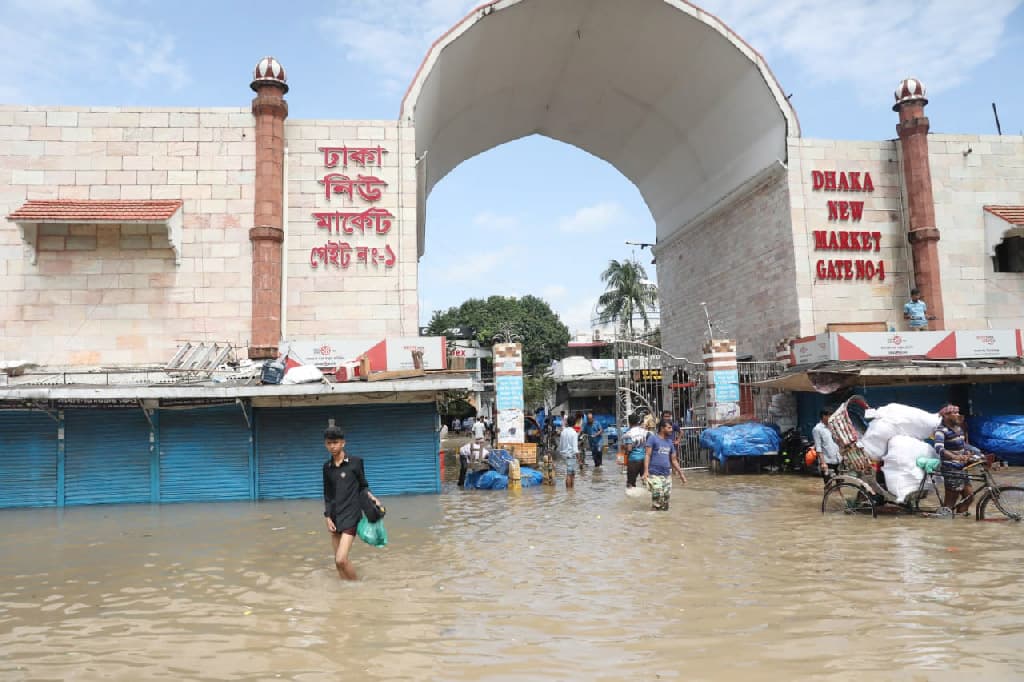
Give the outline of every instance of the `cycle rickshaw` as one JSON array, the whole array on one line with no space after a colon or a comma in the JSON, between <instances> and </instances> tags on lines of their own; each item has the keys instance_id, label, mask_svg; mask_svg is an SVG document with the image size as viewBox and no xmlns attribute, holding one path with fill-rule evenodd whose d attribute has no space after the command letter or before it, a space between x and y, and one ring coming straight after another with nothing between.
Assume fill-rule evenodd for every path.
<instances>
[{"instance_id":1,"label":"cycle rickshaw","mask_svg":"<svg viewBox=\"0 0 1024 682\"><path fill-rule=\"evenodd\" d=\"M879 509L939 516L948 507L944 506L942 476L938 468L925 472L917 489L900 500L878 482L874 465L859 442L861 437L850 412L851 407L862 414L869 407L861 396L853 396L839 407L828 421L828 426L842 455L842 466L839 473L826 481L822 501L822 513L857 514L876 517ZM980 521L1021 521L1024 517L1024 487L999 485L993 477L987 462L980 461L966 466L959 472L973 483L974 490L966 503L975 502L975 518Z\"/></svg>"}]
</instances>

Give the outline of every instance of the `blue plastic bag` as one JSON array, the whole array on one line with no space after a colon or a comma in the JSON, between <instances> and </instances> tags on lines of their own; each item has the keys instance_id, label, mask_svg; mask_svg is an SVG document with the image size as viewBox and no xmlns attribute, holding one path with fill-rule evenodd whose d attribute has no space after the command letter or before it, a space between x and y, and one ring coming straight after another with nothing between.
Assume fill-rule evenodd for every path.
<instances>
[{"instance_id":1,"label":"blue plastic bag","mask_svg":"<svg viewBox=\"0 0 1024 682\"><path fill-rule=\"evenodd\" d=\"M543 475L540 471L524 466L520 466L521 482L521 486L524 488L540 485L543 481Z\"/></svg>"},{"instance_id":2,"label":"blue plastic bag","mask_svg":"<svg viewBox=\"0 0 1024 682\"><path fill-rule=\"evenodd\" d=\"M494 449L488 455L488 462L493 470L502 475L507 476L509 463L515 458L507 451L503 449Z\"/></svg>"},{"instance_id":3,"label":"blue plastic bag","mask_svg":"<svg viewBox=\"0 0 1024 682\"><path fill-rule=\"evenodd\" d=\"M388 545L387 533L382 520L371 522L363 515L357 526L357 534L363 541L372 546L381 547Z\"/></svg>"},{"instance_id":4,"label":"blue plastic bag","mask_svg":"<svg viewBox=\"0 0 1024 682\"><path fill-rule=\"evenodd\" d=\"M975 419L971 421L969 434L971 443L983 451L994 453L1001 456L1012 455L1024 456L1024 415L1003 415L980 419Z\"/></svg>"}]
</instances>

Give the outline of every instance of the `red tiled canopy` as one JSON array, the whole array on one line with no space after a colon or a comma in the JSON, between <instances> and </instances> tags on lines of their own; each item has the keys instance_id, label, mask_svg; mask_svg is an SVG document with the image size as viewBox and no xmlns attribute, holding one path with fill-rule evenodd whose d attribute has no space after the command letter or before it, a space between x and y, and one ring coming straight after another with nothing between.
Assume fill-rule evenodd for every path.
<instances>
[{"instance_id":1,"label":"red tiled canopy","mask_svg":"<svg viewBox=\"0 0 1024 682\"><path fill-rule=\"evenodd\" d=\"M984 210L992 214L1013 225L1024 227L1024 206L994 205L985 205Z\"/></svg>"},{"instance_id":2,"label":"red tiled canopy","mask_svg":"<svg viewBox=\"0 0 1024 682\"><path fill-rule=\"evenodd\" d=\"M165 223L182 205L182 200L30 200L9 215L8 220L19 222L44 223L127 223L138 222L145 223Z\"/></svg>"}]
</instances>

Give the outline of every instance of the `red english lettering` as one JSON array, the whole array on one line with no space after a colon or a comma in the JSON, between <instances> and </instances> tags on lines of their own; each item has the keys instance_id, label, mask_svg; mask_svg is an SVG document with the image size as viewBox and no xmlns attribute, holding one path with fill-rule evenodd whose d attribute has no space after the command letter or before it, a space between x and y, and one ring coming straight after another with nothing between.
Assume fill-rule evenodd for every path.
<instances>
[{"instance_id":1,"label":"red english lettering","mask_svg":"<svg viewBox=\"0 0 1024 682\"><path fill-rule=\"evenodd\" d=\"M871 235L875 242L875 246L874 251L877 252L880 250L880 244L881 232L872 232Z\"/></svg>"},{"instance_id":2,"label":"red english lettering","mask_svg":"<svg viewBox=\"0 0 1024 682\"><path fill-rule=\"evenodd\" d=\"M865 279L865 260L857 260L855 263L856 280L861 280Z\"/></svg>"},{"instance_id":3,"label":"red english lettering","mask_svg":"<svg viewBox=\"0 0 1024 682\"><path fill-rule=\"evenodd\" d=\"M849 280L853 279L853 269L851 260L845 260L841 262L845 273L844 279Z\"/></svg>"},{"instance_id":4,"label":"red english lettering","mask_svg":"<svg viewBox=\"0 0 1024 682\"><path fill-rule=\"evenodd\" d=\"M835 263L837 262L829 260L828 262L827 273L827 279L834 280L838 278Z\"/></svg>"},{"instance_id":5,"label":"red english lettering","mask_svg":"<svg viewBox=\"0 0 1024 682\"><path fill-rule=\"evenodd\" d=\"M815 249L817 250L828 249L827 243L826 232L822 230L815 230L813 232L815 243Z\"/></svg>"},{"instance_id":6,"label":"red english lettering","mask_svg":"<svg viewBox=\"0 0 1024 682\"><path fill-rule=\"evenodd\" d=\"M863 191L868 192L874 191L874 187L869 173L865 171L864 175L863 186Z\"/></svg>"},{"instance_id":7,"label":"red english lettering","mask_svg":"<svg viewBox=\"0 0 1024 682\"><path fill-rule=\"evenodd\" d=\"M870 261L865 261L865 270L867 279L869 280L873 279L876 274L876 270L875 266L873 262L869 260Z\"/></svg>"},{"instance_id":8,"label":"red english lettering","mask_svg":"<svg viewBox=\"0 0 1024 682\"><path fill-rule=\"evenodd\" d=\"M847 175L845 172L840 172L839 175L838 191L849 191L850 189L848 182Z\"/></svg>"},{"instance_id":9,"label":"red english lettering","mask_svg":"<svg viewBox=\"0 0 1024 682\"><path fill-rule=\"evenodd\" d=\"M863 213L864 201L853 201L848 203L851 211L852 220L857 222L861 221Z\"/></svg>"},{"instance_id":10,"label":"red english lettering","mask_svg":"<svg viewBox=\"0 0 1024 682\"><path fill-rule=\"evenodd\" d=\"M821 190L824 186L825 182L824 178L824 174L819 170L812 170L811 174L812 176L812 186L813 190Z\"/></svg>"},{"instance_id":11,"label":"red english lettering","mask_svg":"<svg viewBox=\"0 0 1024 682\"><path fill-rule=\"evenodd\" d=\"M824 171L824 189L827 191L836 191L836 171Z\"/></svg>"},{"instance_id":12,"label":"red english lettering","mask_svg":"<svg viewBox=\"0 0 1024 682\"><path fill-rule=\"evenodd\" d=\"M849 241L851 250L862 250L862 247L858 239L860 233L856 232L849 232Z\"/></svg>"},{"instance_id":13,"label":"red english lettering","mask_svg":"<svg viewBox=\"0 0 1024 682\"><path fill-rule=\"evenodd\" d=\"M836 231L829 231L829 239L828 248L832 250L838 250L839 246L836 239Z\"/></svg>"},{"instance_id":14,"label":"red english lettering","mask_svg":"<svg viewBox=\"0 0 1024 682\"><path fill-rule=\"evenodd\" d=\"M850 186L852 191L862 191L862 187L860 181L860 172L849 172L850 180Z\"/></svg>"},{"instance_id":15,"label":"red english lettering","mask_svg":"<svg viewBox=\"0 0 1024 682\"><path fill-rule=\"evenodd\" d=\"M860 237L862 246L862 250L870 251L872 247L871 242L871 233L867 232L859 232Z\"/></svg>"},{"instance_id":16,"label":"red english lettering","mask_svg":"<svg viewBox=\"0 0 1024 682\"><path fill-rule=\"evenodd\" d=\"M838 220L838 210L837 206L838 202L834 201L827 201L828 211L828 220L833 221Z\"/></svg>"},{"instance_id":17,"label":"red english lettering","mask_svg":"<svg viewBox=\"0 0 1024 682\"><path fill-rule=\"evenodd\" d=\"M816 273L819 280L827 278L827 273L824 260L818 260L816 264Z\"/></svg>"},{"instance_id":18,"label":"red english lettering","mask_svg":"<svg viewBox=\"0 0 1024 682\"><path fill-rule=\"evenodd\" d=\"M878 261L878 267L879 281L885 281L885 272L884 261Z\"/></svg>"},{"instance_id":19,"label":"red english lettering","mask_svg":"<svg viewBox=\"0 0 1024 682\"><path fill-rule=\"evenodd\" d=\"M839 202L839 212L840 220L848 221L850 217L849 208L849 202L845 201Z\"/></svg>"},{"instance_id":20,"label":"red english lettering","mask_svg":"<svg viewBox=\"0 0 1024 682\"><path fill-rule=\"evenodd\" d=\"M846 250L850 249L849 240L849 234L844 231L839 233L839 245L842 250Z\"/></svg>"}]
</instances>

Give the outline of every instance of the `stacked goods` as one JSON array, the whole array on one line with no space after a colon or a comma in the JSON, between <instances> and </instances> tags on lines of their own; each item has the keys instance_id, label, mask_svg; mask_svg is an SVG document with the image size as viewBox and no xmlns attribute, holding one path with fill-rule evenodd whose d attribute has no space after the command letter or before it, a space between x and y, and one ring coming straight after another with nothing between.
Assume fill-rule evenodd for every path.
<instances>
[{"instance_id":1,"label":"stacked goods","mask_svg":"<svg viewBox=\"0 0 1024 682\"><path fill-rule=\"evenodd\" d=\"M713 455L722 463L727 457L756 456L778 453L780 445L780 437L778 431L771 426L754 422L729 426L721 426L703 430L700 439L700 446L712 451Z\"/></svg>"},{"instance_id":2,"label":"stacked goods","mask_svg":"<svg viewBox=\"0 0 1024 682\"><path fill-rule=\"evenodd\" d=\"M972 443L983 450L995 454L999 459L1014 465L1024 464L1024 415L1005 415L971 421L970 435Z\"/></svg>"}]
</instances>

